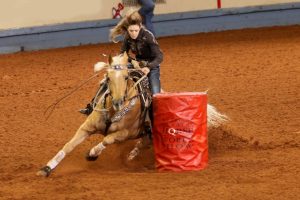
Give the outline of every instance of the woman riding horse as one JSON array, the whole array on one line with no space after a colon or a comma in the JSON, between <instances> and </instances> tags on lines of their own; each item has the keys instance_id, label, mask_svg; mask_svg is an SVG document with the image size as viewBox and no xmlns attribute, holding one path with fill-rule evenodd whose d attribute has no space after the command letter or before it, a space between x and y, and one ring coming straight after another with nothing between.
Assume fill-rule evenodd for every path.
<instances>
[{"instance_id":1,"label":"woman riding horse","mask_svg":"<svg viewBox=\"0 0 300 200\"><path fill-rule=\"evenodd\" d=\"M95 99L96 102L94 110L88 117L84 123L80 126L76 133L70 141L66 143L62 149L41 169L37 173L37 175L45 176L49 176L50 172L62 161L64 157L89 136L98 132L104 135L103 141L101 142L90 150L87 155L87 160L96 160L98 156L107 145L117 142L121 142L130 139L134 139L142 137L142 140L136 145L135 150L129 154L129 160L137 155L137 148L143 147L143 141L147 143L148 138L144 130L145 111L142 105L143 104L147 104L147 100L143 103L140 97L142 92L136 89L142 87L139 85L145 76L143 76L137 83L130 74L127 68L128 61L128 57L126 53L113 58L106 67L108 67L105 80L106 87ZM137 71L134 68L133 71Z\"/></svg>"},{"instance_id":2,"label":"woman riding horse","mask_svg":"<svg viewBox=\"0 0 300 200\"><path fill-rule=\"evenodd\" d=\"M124 37L123 43L121 49L121 53L127 52L129 54L135 56L134 60L138 61L139 65L142 69L141 69L148 77L150 83L150 87L153 95L161 91L160 76L160 65L163 60L163 54L161 50L157 41L152 33L142 26L142 18L138 11L129 11L126 15L111 31L110 37L112 41L117 42L116 38L121 35ZM85 109L80 110L81 113L88 115L92 112L92 107L89 103ZM130 62L133 59L129 59Z\"/></svg>"},{"instance_id":3,"label":"woman riding horse","mask_svg":"<svg viewBox=\"0 0 300 200\"><path fill-rule=\"evenodd\" d=\"M135 11L130 13L119 22L116 27L111 30L111 38L114 42L118 35L124 35L124 39L121 51L124 54L115 57L109 61L106 77L106 87L103 91L101 90L100 98L95 98L96 103L94 109L86 109L84 113L89 115L85 122L79 128L76 133L70 141L66 143L62 149L42 168L37 173L37 175L44 176L48 176L51 172L64 158L68 154L78 145L82 142L89 136L97 132L101 133L105 136L102 142L92 148L87 155L87 160L95 160L102 151L107 145L139 137L141 133L145 132L144 127L144 112L141 108L142 103L139 92L136 88L136 83L129 77L129 73L127 68L129 60L132 60L132 64L135 65L137 61L143 72L148 75L152 94L160 93L160 64L163 59L163 55L153 34L146 29L141 25L142 19L138 12ZM208 105L207 109L208 117L208 127L216 127L225 122L227 117L217 112L214 106ZM129 160L133 159L141 148L147 143L148 135L143 135L141 140L137 143L135 147L129 154ZM134 60L128 58L127 53L131 53L135 55Z\"/></svg>"}]
</instances>

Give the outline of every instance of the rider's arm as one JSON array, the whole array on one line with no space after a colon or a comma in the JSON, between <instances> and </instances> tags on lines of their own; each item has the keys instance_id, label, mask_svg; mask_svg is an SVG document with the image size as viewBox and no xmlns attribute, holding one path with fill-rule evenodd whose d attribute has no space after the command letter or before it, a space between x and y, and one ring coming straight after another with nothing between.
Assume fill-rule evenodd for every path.
<instances>
[{"instance_id":1,"label":"rider's arm","mask_svg":"<svg viewBox=\"0 0 300 200\"><path fill-rule=\"evenodd\" d=\"M156 67L163 61L163 54L156 39L155 38L152 33L148 33L147 36L147 42L150 48L151 52L151 57L155 58L153 59L149 62L148 61L147 67L151 68Z\"/></svg>"}]
</instances>

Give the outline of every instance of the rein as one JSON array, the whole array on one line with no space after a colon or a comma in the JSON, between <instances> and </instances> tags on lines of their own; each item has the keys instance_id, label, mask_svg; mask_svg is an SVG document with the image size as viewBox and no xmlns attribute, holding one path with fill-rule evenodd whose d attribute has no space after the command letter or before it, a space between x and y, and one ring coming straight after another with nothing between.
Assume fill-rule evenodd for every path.
<instances>
[{"instance_id":1,"label":"rein","mask_svg":"<svg viewBox=\"0 0 300 200\"><path fill-rule=\"evenodd\" d=\"M47 121L48 119L52 114L57 105L63 100L72 94L80 88L85 84L99 75L99 73L97 73L95 74L87 79L87 80L84 81L68 93L62 97L58 99L53 103L49 106L47 108L44 112L44 115L46 119Z\"/></svg>"},{"instance_id":2,"label":"rein","mask_svg":"<svg viewBox=\"0 0 300 200\"><path fill-rule=\"evenodd\" d=\"M130 87L130 92L132 88L134 89L135 87L136 89L136 87L143 79L147 77L147 74L144 75L137 81L135 83L131 89Z\"/></svg>"},{"instance_id":3,"label":"rein","mask_svg":"<svg viewBox=\"0 0 300 200\"><path fill-rule=\"evenodd\" d=\"M101 91L101 87L96 94L96 95L93 101L93 105L92 103L93 110L100 112L107 112L110 108L97 109L96 107L97 103L98 101L98 103L103 101L104 99L105 101L106 95L108 95L110 93L109 88L105 90L105 91L101 96L99 100L97 100L102 90ZM147 77L147 74L144 75L137 81L135 83L127 92L126 90L126 94L130 93L133 89L135 89L140 82ZM104 80L103 84L107 84L106 80L105 82ZM130 101L133 97L132 97L128 100ZM139 96L141 95L136 95Z\"/></svg>"}]
</instances>

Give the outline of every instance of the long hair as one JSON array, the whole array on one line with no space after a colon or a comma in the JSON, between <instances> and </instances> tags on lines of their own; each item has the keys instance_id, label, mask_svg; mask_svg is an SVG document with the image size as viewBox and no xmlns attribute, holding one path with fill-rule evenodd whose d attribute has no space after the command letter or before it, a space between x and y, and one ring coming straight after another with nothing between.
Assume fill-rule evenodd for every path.
<instances>
[{"instance_id":1,"label":"long hair","mask_svg":"<svg viewBox=\"0 0 300 200\"><path fill-rule=\"evenodd\" d=\"M121 35L125 35L129 26L132 25L141 25L142 23L142 18L138 11L139 10L129 10L126 14L116 26L110 30L110 40L116 43L119 42L115 38Z\"/></svg>"}]
</instances>

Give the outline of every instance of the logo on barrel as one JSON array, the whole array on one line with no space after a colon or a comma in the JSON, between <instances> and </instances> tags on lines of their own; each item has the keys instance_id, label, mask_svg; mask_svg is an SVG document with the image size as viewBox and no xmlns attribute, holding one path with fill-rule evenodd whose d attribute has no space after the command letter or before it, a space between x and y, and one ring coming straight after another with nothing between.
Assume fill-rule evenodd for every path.
<instances>
[{"instance_id":1,"label":"logo on barrel","mask_svg":"<svg viewBox=\"0 0 300 200\"><path fill-rule=\"evenodd\" d=\"M171 125L175 125L171 127L165 127L163 133L164 133L163 138L164 143L164 147L168 149L175 149L179 150L184 149L188 149L192 148L192 142L191 142L193 134L195 130L195 129L193 125L194 124L184 121L179 120L175 123Z\"/></svg>"},{"instance_id":2,"label":"logo on barrel","mask_svg":"<svg viewBox=\"0 0 300 200\"><path fill-rule=\"evenodd\" d=\"M193 129L177 128L179 129L171 128L167 128L167 130L165 132L173 136L176 136L178 133L178 135L182 135L186 136L187 134L191 134L193 133Z\"/></svg>"}]
</instances>

